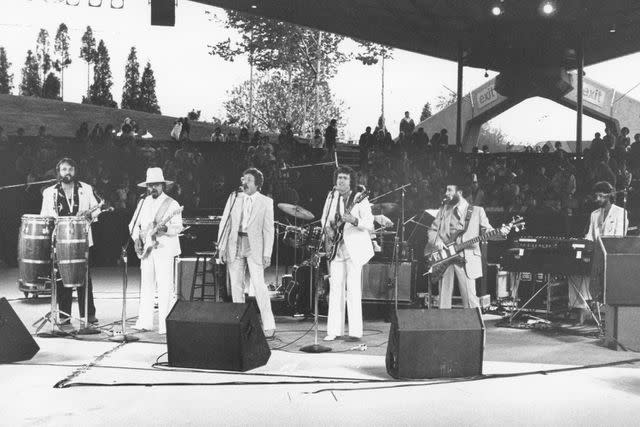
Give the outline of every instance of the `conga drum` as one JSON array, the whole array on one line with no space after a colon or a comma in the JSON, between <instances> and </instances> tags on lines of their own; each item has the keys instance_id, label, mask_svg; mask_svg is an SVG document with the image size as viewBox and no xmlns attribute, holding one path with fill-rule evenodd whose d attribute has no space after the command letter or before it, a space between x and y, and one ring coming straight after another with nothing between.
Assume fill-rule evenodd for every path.
<instances>
[{"instance_id":1,"label":"conga drum","mask_svg":"<svg viewBox=\"0 0 640 427\"><path fill-rule=\"evenodd\" d=\"M89 224L84 218L70 217L60 217L57 219L56 236L56 256L59 272L64 287L74 288L86 285L85 284L88 265L88 230Z\"/></svg>"},{"instance_id":2,"label":"conga drum","mask_svg":"<svg viewBox=\"0 0 640 427\"><path fill-rule=\"evenodd\" d=\"M18 244L19 284L19 289L24 292L45 291L45 280L49 278L51 274L51 236L54 226L55 219L52 217L48 217L36 215L23 215L20 230Z\"/></svg>"}]
</instances>

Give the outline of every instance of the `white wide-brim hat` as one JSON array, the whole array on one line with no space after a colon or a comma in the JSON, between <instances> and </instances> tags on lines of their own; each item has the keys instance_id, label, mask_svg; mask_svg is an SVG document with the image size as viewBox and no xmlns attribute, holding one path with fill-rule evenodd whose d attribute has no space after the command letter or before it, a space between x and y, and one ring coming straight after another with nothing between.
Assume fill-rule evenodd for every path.
<instances>
[{"instance_id":1,"label":"white wide-brim hat","mask_svg":"<svg viewBox=\"0 0 640 427\"><path fill-rule=\"evenodd\" d=\"M157 167L148 168L146 174L146 178L145 182L139 183L138 186L141 187L145 187L149 184L157 183L161 183L172 184L174 181L169 181L164 179L163 172L161 168Z\"/></svg>"}]
</instances>

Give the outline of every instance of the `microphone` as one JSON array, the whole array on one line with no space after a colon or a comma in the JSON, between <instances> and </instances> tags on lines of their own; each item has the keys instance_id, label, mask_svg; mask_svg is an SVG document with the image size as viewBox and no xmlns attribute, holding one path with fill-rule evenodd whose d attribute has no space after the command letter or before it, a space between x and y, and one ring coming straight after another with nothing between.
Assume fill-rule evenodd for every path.
<instances>
[{"instance_id":1,"label":"microphone","mask_svg":"<svg viewBox=\"0 0 640 427\"><path fill-rule=\"evenodd\" d=\"M279 169L282 170L283 170L283 171L288 169L288 165L285 163L284 162L284 166Z\"/></svg>"},{"instance_id":2,"label":"microphone","mask_svg":"<svg viewBox=\"0 0 640 427\"><path fill-rule=\"evenodd\" d=\"M242 193L244 190L243 186L241 184L235 191L236 194Z\"/></svg>"},{"instance_id":3,"label":"microphone","mask_svg":"<svg viewBox=\"0 0 640 427\"><path fill-rule=\"evenodd\" d=\"M139 196L139 197L141 200L144 199L149 196L150 193L146 192L140 195Z\"/></svg>"},{"instance_id":4,"label":"microphone","mask_svg":"<svg viewBox=\"0 0 640 427\"><path fill-rule=\"evenodd\" d=\"M448 199L449 198L445 197L442 199L442 204L444 205L447 201Z\"/></svg>"},{"instance_id":5,"label":"microphone","mask_svg":"<svg viewBox=\"0 0 640 427\"><path fill-rule=\"evenodd\" d=\"M334 151L334 155L335 165L337 169L339 166L338 162L337 153L338 152Z\"/></svg>"}]
</instances>

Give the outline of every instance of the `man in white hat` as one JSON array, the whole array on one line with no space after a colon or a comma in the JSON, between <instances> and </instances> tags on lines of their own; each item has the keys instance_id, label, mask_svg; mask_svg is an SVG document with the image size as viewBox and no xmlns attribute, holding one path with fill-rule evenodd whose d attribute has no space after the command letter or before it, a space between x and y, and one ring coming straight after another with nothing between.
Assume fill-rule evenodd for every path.
<instances>
[{"instance_id":1,"label":"man in white hat","mask_svg":"<svg viewBox=\"0 0 640 427\"><path fill-rule=\"evenodd\" d=\"M183 230L181 211L179 204L165 193L166 185L173 182L165 180L161 168L148 168L146 175L146 181L137 185L147 189L147 194L140 200L129 227L138 255L147 247L152 246L152 231L162 223L166 223L157 228L156 238L158 245L141 259L141 288L138 319L134 328L141 330L153 330L154 297L156 286L158 290L158 311L159 323L158 332L162 334L166 333L166 318L175 300L175 296L173 280L173 258L181 253L178 235Z\"/></svg>"}]
</instances>

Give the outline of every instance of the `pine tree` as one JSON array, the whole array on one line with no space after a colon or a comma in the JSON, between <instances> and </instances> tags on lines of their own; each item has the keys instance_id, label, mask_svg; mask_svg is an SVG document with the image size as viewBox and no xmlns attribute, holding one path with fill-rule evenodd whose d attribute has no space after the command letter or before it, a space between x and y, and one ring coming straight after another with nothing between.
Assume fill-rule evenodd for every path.
<instances>
[{"instance_id":1,"label":"pine tree","mask_svg":"<svg viewBox=\"0 0 640 427\"><path fill-rule=\"evenodd\" d=\"M54 73L50 72L47 77L43 85L42 92L42 97L52 99L60 99L61 84L60 80Z\"/></svg>"},{"instance_id":2,"label":"pine tree","mask_svg":"<svg viewBox=\"0 0 640 427\"><path fill-rule=\"evenodd\" d=\"M40 29L37 40L36 51L36 55L37 61L39 66L42 71L42 80L44 81L48 73L52 67L51 52L49 38L49 32L45 29Z\"/></svg>"},{"instance_id":3,"label":"pine tree","mask_svg":"<svg viewBox=\"0 0 640 427\"><path fill-rule=\"evenodd\" d=\"M432 116L431 108L430 103L427 102L424 106L420 117L420 122L421 122Z\"/></svg>"},{"instance_id":4,"label":"pine tree","mask_svg":"<svg viewBox=\"0 0 640 427\"><path fill-rule=\"evenodd\" d=\"M157 114L161 114L156 95L156 83L153 71L149 62L147 62L142 75L140 87L140 93L139 110Z\"/></svg>"},{"instance_id":5,"label":"pine tree","mask_svg":"<svg viewBox=\"0 0 640 427\"><path fill-rule=\"evenodd\" d=\"M10 94L13 88L13 74L10 74L9 71L11 64L7 58L6 52L4 47L0 47L0 94Z\"/></svg>"},{"instance_id":6,"label":"pine tree","mask_svg":"<svg viewBox=\"0 0 640 427\"><path fill-rule=\"evenodd\" d=\"M131 47L125 68L125 81L123 89L121 104L121 109L130 109L135 110L139 109L140 93L140 77L139 64L135 47Z\"/></svg>"},{"instance_id":7,"label":"pine tree","mask_svg":"<svg viewBox=\"0 0 640 427\"><path fill-rule=\"evenodd\" d=\"M98 45L96 58L94 66L94 75L93 84L90 86L88 102L92 104L110 107L117 107L117 106L110 91L113 84L112 79L112 74L110 68L110 59L108 51L102 39Z\"/></svg>"},{"instance_id":8,"label":"pine tree","mask_svg":"<svg viewBox=\"0 0 640 427\"><path fill-rule=\"evenodd\" d=\"M64 99L64 71L71 63L69 52L69 36L67 27L63 22L59 26L55 37L54 48L55 57L54 64L55 69L61 73L60 84L61 82L61 98Z\"/></svg>"},{"instance_id":9,"label":"pine tree","mask_svg":"<svg viewBox=\"0 0 640 427\"><path fill-rule=\"evenodd\" d=\"M80 52L80 58L84 59L87 64L87 98L89 97L90 83L90 65L95 62L97 54L96 47L96 41L93 35L92 28L88 25L86 30L82 37L81 42L82 44Z\"/></svg>"},{"instance_id":10,"label":"pine tree","mask_svg":"<svg viewBox=\"0 0 640 427\"><path fill-rule=\"evenodd\" d=\"M39 71L39 66L36 58L31 50L28 50L24 66L22 70L22 81L20 87L20 95L27 96L41 96L41 81Z\"/></svg>"}]
</instances>

